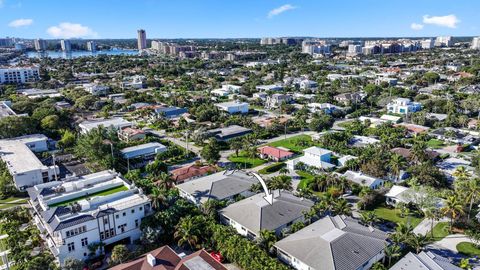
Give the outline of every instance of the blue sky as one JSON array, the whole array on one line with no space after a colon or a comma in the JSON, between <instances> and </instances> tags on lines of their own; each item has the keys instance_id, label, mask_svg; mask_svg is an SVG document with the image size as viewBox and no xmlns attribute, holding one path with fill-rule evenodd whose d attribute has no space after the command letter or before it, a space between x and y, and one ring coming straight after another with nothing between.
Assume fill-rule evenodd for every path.
<instances>
[{"instance_id":1,"label":"blue sky","mask_svg":"<svg viewBox=\"0 0 480 270\"><path fill-rule=\"evenodd\" d=\"M480 35L480 0L408 0L396 1L374 0L239 0L78 0L0 0L0 36L10 36L32 38L135 38L137 28L145 28L148 38L214 38L280 36L353 37L425 36L449 35L458 36L473 36Z\"/></svg>"}]
</instances>

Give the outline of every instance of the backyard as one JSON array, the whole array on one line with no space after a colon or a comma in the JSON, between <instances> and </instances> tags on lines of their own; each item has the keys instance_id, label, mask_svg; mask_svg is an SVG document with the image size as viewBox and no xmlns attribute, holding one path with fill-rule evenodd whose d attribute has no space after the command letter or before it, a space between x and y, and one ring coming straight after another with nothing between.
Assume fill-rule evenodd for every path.
<instances>
[{"instance_id":1,"label":"backyard","mask_svg":"<svg viewBox=\"0 0 480 270\"><path fill-rule=\"evenodd\" d=\"M242 151L241 151L237 157L236 154L233 154L228 157L228 160L236 164L240 168L251 168L259 166L265 163L266 163L266 161L257 157L253 158L247 156L246 152Z\"/></svg>"},{"instance_id":2,"label":"backyard","mask_svg":"<svg viewBox=\"0 0 480 270\"><path fill-rule=\"evenodd\" d=\"M267 144L274 147L281 147L286 148L296 153L300 153L303 150L314 145L314 143L309 135L300 135L274 142Z\"/></svg>"},{"instance_id":3,"label":"backyard","mask_svg":"<svg viewBox=\"0 0 480 270\"><path fill-rule=\"evenodd\" d=\"M392 209L382 206L373 210L376 216L380 219L398 224L399 223L405 223L410 222L410 224L414 227L416 226L420 223L422 219L418 217L411 214L405 217L401 217L400 214L400 210L394 209L393 207Z\"/></svg>"},{"instance_id":4,"label":"backyard","mask_svg":"<svg viewBox=\"0 0 480 270\"><path fill-rule=\"evenodd\" d=\"M468 256L473 257L480 256L480 248L479 248L472 243L466 242L462 242L458 244L457 244L456 248L458 251L458 252Z\"/></svg>"},{"instance_id":5,"label":"backyard","mask_svg":"<svg viewBox=\"0 0 480 270\"><path fill-rule=\"evenodd\" d=\"M449 230L450 228L449 223L447 222L440 222L436 224L433 229L433 239L434 241L438 241L444 238L450 234ZM430 233L426 235L430 236L432 234Z\"/></svg>"}]
</instances>

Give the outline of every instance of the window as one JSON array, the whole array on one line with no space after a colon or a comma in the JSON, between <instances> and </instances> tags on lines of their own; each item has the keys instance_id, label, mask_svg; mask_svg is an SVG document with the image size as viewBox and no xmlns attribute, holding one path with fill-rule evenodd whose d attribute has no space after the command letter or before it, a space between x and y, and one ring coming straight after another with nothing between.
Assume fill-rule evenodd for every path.
<instances>
[{"instance_id":1,"label":"window","mask_svg":"<svg viewBox=\"0 0 480 270\"><path fill-rule=\"evenodd\" d=\"M105 231L105 237L108 238L110 237L110 231L106 230L108 231Z\"/></svg>"},{"instance_id":2,"label":"window","mask_svg":"<svg viewBox=\"0 0 480 270\"><path fill-rule=\"evenodd\" d=\"M87 246L88 246L88 239L86 238L82 238L81 241L82 247Z\"/></svg>"},{"instance_id":3,"label":"window","mask_svg":"<svg viewBox=\"0 0 480 270\"><path fill-rule=\"evenodd\" d=\"M133 208L131 211L132 214L136 212L135 211Z\"/></svg>"},{"instance_id":4,"label":"window","mask_svg":"<svg viewBox=\"0 0 480 270\"><path fill-rule=\"evenodd\" d=\"M68 246L68 251L71 252L75 251L75 249L74 242L70 242L72 243L68 243L67 248Z\"/></svg>"},{"instance_id":5,"label":"window","mask_svg":"<svg viewBox=\"0 0 480 270\"><path fill-rule=\"evenodd\" d=\"M109 224L109 222L108 218L106 219L104 219L104 223L105 225Z\"/></svg>"},{"instance_id":6,"label":"window","mask_svg":"<svg viewBox=\"0 0 480 270\"><path fill-rule=\"evenodd\" d=\"M70 231L66 231L66 237L70 237Z\"/></svg>"},{"instance_id":7,"label":"window","mask_svg":"<svg viewBox=\"0 0 480 270\"><path fill-rule=\"evenodd\" d=\"M122 215L125 216L126 216L126 212L123 212Z\"/></svg>"},{"instance_id":8,"label":"window","mask_svg":"<svg viewBox=\"0 0 480 270\"><path fill-rule=\"evenodd\" d=\"M110 229L110 233L111 237L115 236L115 232L114 229Z\"/></svg>"},{"instance_id":9,"label":"window","mask_svg":"<svg viewBox=\"0 0 480 270\"><path fill-rule=\"evenodd\" d=\"M125 224L121 224L123 225L119 225L118 228L121 232L122 233L126 232L125 231L125 227L128 225Z\"/></svg>"},{"instance_id":10,"label":"window","mask_svg":"<svg viewBox=\"0 0 480 270\"><path fill-rule=\"evenodd\" d=\"M116 216L116 219L120 218L119 217L118 213Z\"/></svg>"},{"instance_id":11,"label":"window","mask_svg":"<svg viewBox=\"0 0 480 270\"><path fill-rule=\"evenodd\" d=\"M135 221L135 227L138 228L139 224L139 222L137 218Z\"/></svg>"},{"instance_id":12,"label":"window","mask_svg":"<svg viewBox=\"0 0 480 270\"><path fill-rule=\"evenodd\" d=\"M104 234L104 232L100 232L100 238L101 240L105 239Z\"/></svg>"},{"instance_id":13,"label":"window","mask_svg":"<svg viewBox=\"0 0 480 270\"><path fill-rule=\"evenodd\" d=\"M140 207L139 210L142 211L143 209L143 207Z\"/></svg>"}]
</instances>

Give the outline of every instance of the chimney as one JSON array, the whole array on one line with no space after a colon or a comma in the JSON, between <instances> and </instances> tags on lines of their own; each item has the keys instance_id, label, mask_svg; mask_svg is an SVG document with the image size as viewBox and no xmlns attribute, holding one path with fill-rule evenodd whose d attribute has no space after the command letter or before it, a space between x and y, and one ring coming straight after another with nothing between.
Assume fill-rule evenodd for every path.
<instances>
[{"instance_id":1,"label":"chimney","mask_svg":"<svg viewBox=\"0 0 480 270\"><path fill-rule=\"evenodd\" d=\"M157 263L156 260L156 259L153 255L149 253L146 257L148 263L151 267L155 267Z\"/></svg>"}]
</instances>

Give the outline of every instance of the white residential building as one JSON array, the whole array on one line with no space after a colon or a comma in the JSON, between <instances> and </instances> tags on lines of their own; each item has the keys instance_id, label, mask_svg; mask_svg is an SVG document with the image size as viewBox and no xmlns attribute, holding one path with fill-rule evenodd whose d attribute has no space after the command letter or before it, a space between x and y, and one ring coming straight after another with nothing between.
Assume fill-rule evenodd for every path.
<instances>
[{"instance_id":1,"label":"white residential building","mask_svg":"<svg viewBox=\"0 0 480 270\"><path fill-rule=\"evenodd\" d=\"M87 259L90 252L88 246L94 243L102 243L111 248L117 243L132 243L140 238L141 234L140 226L144 217L152 213L150 200L140 189L125 181L118 173L111 171L103 171L84 176L68 178L61 181L55 181L37 185L27 190L30 197L30 202L34 215L34 221L41 233L48 247L61 266L67 258L82 260Z\"/></svg>"},{"instance_id":2,"label":"white residential building","mask_svg":"<svg viewBox=\"0 0 480 270\"><path fill-rule=\"evenodd\" d=\"M227 102L215 104L215 106L216 106L222 110L227 112L230 114L234 114L239 113L244 114L248 113L249 109L249 104L245 102L234 101L232 102Z\"/></svg>"},{"instance_id":3,"label":"white residential building","mask_svg":"<svg viewBox=\"0 0 480 270\"><path fill-rule=\"evenodd\" d=\"M34 46L36 51L45 51L47 47L47 45L46 40L40 39L36 39L34 42Z\"/></svg>"},{"instance_id":4,"label":"white residential building","mask_svg":"<svg viewBox=\"0 0 480 270\"><path fill-rule=\"evenodd\" d=\"M314 146L303 150L304 155L298 158L291 160L286 161L287 167L290 171L294 171L296 166L300 163L302 163L308 166L317 168L318 169L322 169L327 170L331 169L335 167L331 162L332 151L318 147Z\"/></svg>"},{"instance_id":5,"label":"white residential building","mask_svg":"<svg viewBox=\"0 0 480 270\"><path fill-rule=\"evenodd\" d=\"M147 143L135 146L125 148L120 151L123 157L126 159L145 158L154 157L156 154L164 152L167 150L167 147L157 142L150 142L152 143Z\"/></svg>"},{"instance_id":6,"label":"white residential building","mask_svg":"<svg viewBox=\"0 0 480 270\"><path fill-rule=\"evenodd\" d=\"M132 123L122 118L109 118L111 119L107 119L92 121L84 121L79 124L79 126L81 133L86 133L92 130L101 126L105 128L112 128L116 130L118 130L127 127L132 127L133 125Z\"/></svg>"},{"instance_id":7,"label":"white residential building","mask_svg":"<svg viewBox=\"0 0 480 270\"><path fill-rule=\"evenodd\" d=\"M362 47L363 46L359 45L350 44L348 47L347 55L350 56L355 56L361 54L362 54Z\"/></svg>"},{"instance_id":8,"label":"white residential building","mask_svg":"<svg viewBox=\"0 0 480 270\"><path fill-rule=\"evenodd\" d=\"M361 172L357 172L349 170L342 175L342 176L346 178L346 179L363 187L367 187L371 189L377 189L384 185L384 181L381 179L377 178L367 175L366 175Z\"/></svg>"},{"instance_id":9,"label":"white residential building","mask_svg":"<svg viewBox=\"0 0 480 270\"><path fill-rule=\"evenodd\" d=\"M290 95L280 94L274 94L270 96L269 95L266 99L265 106L267 109L274 109L279 107L283 104L288 104L293 100L291 96Z\"/></svg>"},{"instance_id":10,"label":"white residential building","mask_svg":"<svg viewBox=\"0 0 480 270\"><path fill-rule=\"evenodd\" d=\"M391 102L387 104L387 111L390 113L405 114L409 114L411 113L420 111L422 109L422 105L420 103L416 102L412 102L410 99L406 98L398 98L396 99L395 99Z\"/></svg>"},{"instance_id":11,"label":"white residential building","mask_svg":"<svg viewBox=\"0 0 480 270\"><path fill-rule=\"evenodd\" d=\"M55 179L59 173L59 169L58 166L46 166L40 161L34 153L44 152L48 150L48 146L47 143L48 139L45 135L39 134L35 134L9 139L0 140L0 157L6 164L8 171L12 175L16 188L21 189L42 183L51 181Z\"/></svg>"},{"instance_id":12,"label":"white residential building","mask_svg":"<svg viewBox=\"0 0 480 270\"><path fill-rule=\"evenodd\" d=\"M60 42L61 44L61 48L63 52L71 52L71 44L70 40L66 40L62 39Z\"/></svg>"},{"instance_id":13,"label":"white residential building","mask_svg":"<svg viewBox=\"0 0 480 270\"><path fill-rule=\"evenodd\" d=\"M433 39L429 38L429 39L422 40L420 44L421 44L421 48L424 49L430 49L434 48L435 44L435 41Z\"/></svg>"},{"instance_id":14,"label":"white residential building","mask_svg":"<svg viewBox=\"0 0 480 270\"><path fill-rule=\"evenodd\" d=\"M453 45L453 41L451 36L438 36L440 37L436 37L435 42L435 46L438 47L449 47Z\"/></svg>"},{"instance_id":15,"label":"white residential building","mask_svg":"<svg viewBox=\"0 0 480 270\"><path fill-rule=\"evenodd\" d=\"M323 112L326 114L331 114L335 111L338 110L340 110L344 109L340 107L329 103L308 103L307 106L311 113L322 112Z\"/></svg>"},{"instance_id":16,"label":"white residential building","mask_svg":"<svg viewBox=\"0 0 480 270\"><path fill-rule=\"evenodd\" d=\"M29 67L0 67L0 84L21 84L29 82L34 82L39 80L39 68L35 66L31 66Z\"/></svg>"},{"instance_id":17,"label":"white residential building","mask_svg":"<svg viewBox=\"0 0 480 270\"><path fill-rule=\"evenodd\" d=\"M107 86L100 85L93 83L89 83L91 84L84 84L83 87L86 91L93 95L97 95L95 96L102 95L106 95L109 89L109 87Z\"/></svg>"}]
</instances>

